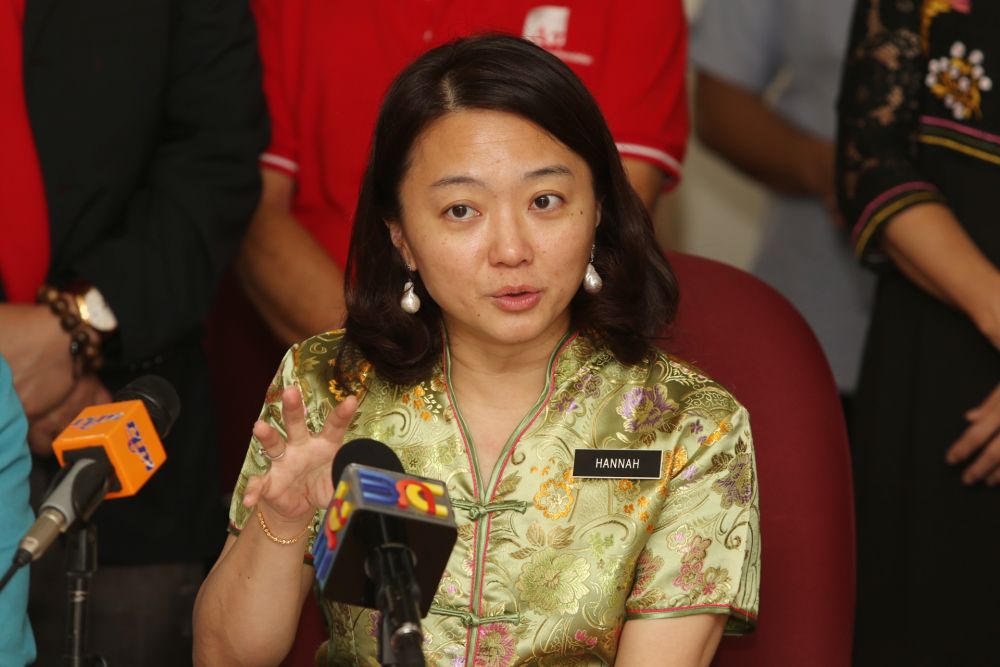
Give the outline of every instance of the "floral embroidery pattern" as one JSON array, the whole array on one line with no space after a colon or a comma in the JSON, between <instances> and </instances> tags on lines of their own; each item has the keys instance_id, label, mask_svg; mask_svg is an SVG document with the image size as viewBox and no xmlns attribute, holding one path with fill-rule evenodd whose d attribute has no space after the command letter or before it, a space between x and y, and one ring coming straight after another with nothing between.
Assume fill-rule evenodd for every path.
<instances>
[{"instance_id":1,"label":"floral embroidery pattern","mask_svg":"<svg viewBox=\"0 0 1000 667\"><path fill-rule=\"evenodd\" d=\"M408 392L404 392L401 398L403 404L411 406L421 420L427 421L430 420L435 416L441 414L442 408L440 402L436 400L433 393L427 391L422 383L415 386Z\"/></svg>"},{"instance_id":2,"label":"floral embroidery pattern","mask_svg":"<svg viewBox=\"0 0 1000 667\"><path fill-rule=\"evenodd\" d=\"M563 473L542 483L534 498L534 506L542 511L545 517L551 519L558 519L568 515L574 505L574 496L571 484L571 471L567 468Z\"/></svg>"},{"instance_id":3,"label":"floral embroidery pattern","mask_svg":"<svg viewBox=\"0 0 1000 667\"><path fill-rule=\"evenodd\" d=\"M478 640L474 667L503 667L510 664L515 654L515 640L508 625L500 623L492 623L481 626L478 630Z\"/></svg>"},{"instance_id":4,"label":"floral embroidery pattern","mask_svg":"<svg viewBox=\"0 0 1000 667\"><path fill-rule=\"evenodd\" d=\"M643 550L636 563L636 574L631 596L628 602L628 609L635 611L652 608L661 603L665 596L663 591L658 588L651 588L656 576L663 567L664 561L662 557L653 555L647 550Z\"/></svg>"},{"instance_id":5,"label":"floral embroidery pattern","mask_svg":"<svg viewBox=\"0 0 1000 667\"><path fill-rule=\"evenodd\" d=\"M672 423L675 419L678 408L677 402L667 396L662 385L656 384L652 388L642 387L635 387L627 392L617 409L617 413L624 419L624 429L628 432L633 432L640 435L640 441L646 444L653 442L656 431L669 432Z\"/></svg>"},{"instance_id":6,"label":"floral embroidery pattern","mask_svg":"<svg viewBox=\"0 0 1000 667\"><path fill-rule=\"evenodd\" d=\"M551 614L576 614L579 609L579 601L587 592L586 582L590 575L590 563L582 557L558 551L552 548L547 548L537 552L524 565L516 585L526 603L543 612Z\"/></svg>"},{"instance_id":7,"label":"floral embroidery pattern","mask_svg":"<svg viewBox=\"0 0 1000 667\"><path fill-rule=\"evenodd\" d=\"M553 408L555 411L566 414L578 413L582 413L582 409L575 396L570 393L565 393L558 397L555 401Z\"/></svg>"},{"instance_id":8,"label":"floral embroidery pattern","mask_svg":"<svg viewBox=\"0 0 1000 667\"><path fill-rule=\"evenodd\" d=\"M978 118L982 117L981 106L982 94L992 89L992 79L985 74L983 66L984 54L979 50L973 50L966 55L966 46L961 42L955 42L950 49L950 55L929 60L925 83L933 95L941 99L956 120L967 120L974 115Z\"/></svg>"},{"instance_id":9,"label":"floral embroidery pattern","mask_svg":"<svg viewBox=\"0 0 1000 667\"><path fill-rule=\"evenodd\" d=\"M722 419L718 424L715 430L707 436L700 437L698 441L705 446L710 446L717 442L726 434L731 430L731 426L726 419Z\"/></svg>"},{"instance_id":10,"label":"floral embroidery pattern","mask_svg":"<svg viewBox=\"0 0 1000 667\"><path fill-rule=\"evenodd\" d=\"M603 382L601 377L592 373L587 373L573 384L574 391L584 394L584 396L592 398L598 396Z\"/></svg>"},{"instance_id":11,"label":"floral embroidery pattern","mask_svg":"<svg viewBox=\"0 0 1000 667\"><path fill-rule=\"evenodd\" d=\"M579 630L574 634L574 639L580 644L589 648L593 648L598 643L598 638L590 635L585 630Z\"/></svg>"},{"instance_id":12,"label":"floral embroidery pattern","mask_svg":"<svg viewBox=\"0 0 1000 667\"><path fill-rule=\"evenodd\" d=\"M681 567L678 575L673 579L672 584L688 595L685 596L687 604L714 602L729 591L731 584L728 572L725 568L715 567L705 568L705 562L713 540L695 534L687 526L683 526L668 537L668 547L682 555Z\"/></svg>"},{"instance_id":13,"label":"floral embroidery pattern","mask_svg":"<svg viewBox=\"0 0 1000 667\"><path fill-rule=\"evenodd\" d=\"M745 444L741 439L735 447L736 456L729 455L727 476L712 483L712 489L722 495L721 506L727 509L733 505L744 507L752 500L754 492L754 464ZM716 460L713 456L713 465Z\"/></svg>"}]
</instances>

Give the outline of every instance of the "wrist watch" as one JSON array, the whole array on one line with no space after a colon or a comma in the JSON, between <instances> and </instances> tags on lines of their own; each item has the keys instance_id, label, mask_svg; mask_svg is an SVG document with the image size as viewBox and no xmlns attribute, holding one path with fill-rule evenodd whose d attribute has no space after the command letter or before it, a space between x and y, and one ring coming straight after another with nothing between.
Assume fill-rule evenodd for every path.
<instances>
[{"instance_id":1,"label":"wrist watch","mask_svg":"<svg viewBox=\"0 0 1000 667\"><path fill-rule=\"evenodd\" d=\"M80 291L73 292L79 312L81 321L92 328L103 336L107 336L116 330L118 325L116 317L100 291L95 287L86 284Z\"/></svg>"}]
</instances>

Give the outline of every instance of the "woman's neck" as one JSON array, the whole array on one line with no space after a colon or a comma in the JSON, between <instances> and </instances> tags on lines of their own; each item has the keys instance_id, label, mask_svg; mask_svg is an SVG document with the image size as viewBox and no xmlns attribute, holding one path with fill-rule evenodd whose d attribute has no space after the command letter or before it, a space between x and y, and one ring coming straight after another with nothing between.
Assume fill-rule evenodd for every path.
<instances>
[{"instance_id":1,"label":"woman's neck","mask_svg":"<svg viewBox=\"0 0 1000 667\"><path fill-rule=\"evenodd\" d=\"M463 403L468 400L488 399L494 406L501 407L506 403L519 404L530 398L531 404L535 401L545 385L549 360L553 352L565 334L565 330L554 330L552 334L521 345L501 345L485 343L479 340L470 340L460 336L449 336L450 374L453 390Z\"/></svg>"}]
</instances>

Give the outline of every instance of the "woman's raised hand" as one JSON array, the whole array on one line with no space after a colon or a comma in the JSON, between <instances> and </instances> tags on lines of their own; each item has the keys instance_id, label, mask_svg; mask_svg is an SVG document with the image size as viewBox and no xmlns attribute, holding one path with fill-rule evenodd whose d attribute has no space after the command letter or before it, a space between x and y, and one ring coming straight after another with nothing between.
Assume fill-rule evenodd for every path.
<instances>
[{"instance_id":1,"label":"woman's raised hand","mask_svg":"<svg viewBox=\"0 0 1000 667\"><path fill-rule=\"evenodd\" d=\"M267 505L269 520L277 520L283 523L302 525L318 508L327 506L332 498L331 462L342 444L344 435L358 404L357 396L349 396L329 414L321 431L315 434L310 432L306 423L306 414L300 390L295 385L285 389L282 394L282 413L286 434L283 438L280 431L264 421L256 421L252 432L261 445L261 454L271 460L269 470L262 475L249 478L243 500L244 506Z\"/></svg>"}]
</instances>

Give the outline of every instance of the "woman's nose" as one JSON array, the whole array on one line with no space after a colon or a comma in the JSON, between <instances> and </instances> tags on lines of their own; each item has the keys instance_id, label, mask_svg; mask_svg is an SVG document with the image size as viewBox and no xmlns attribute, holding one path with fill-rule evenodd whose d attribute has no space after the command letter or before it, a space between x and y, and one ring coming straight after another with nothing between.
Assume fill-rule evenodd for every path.
<instances>
[{"instance_id":1,"label":"woman's nose","mask_svg":"<svg viewBox=\"0 0 1000 667\"><path fill-rule=\"evenodd\" d=\"M494 218L491 231L490 262L494 265L518 266L524 263L530 263L533 258L533 250L528 222L524 214L508 211L502 211Z\"/></svg>"}]
</instances>

